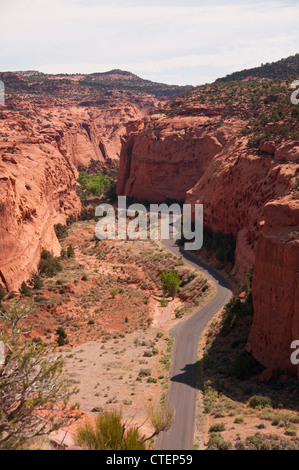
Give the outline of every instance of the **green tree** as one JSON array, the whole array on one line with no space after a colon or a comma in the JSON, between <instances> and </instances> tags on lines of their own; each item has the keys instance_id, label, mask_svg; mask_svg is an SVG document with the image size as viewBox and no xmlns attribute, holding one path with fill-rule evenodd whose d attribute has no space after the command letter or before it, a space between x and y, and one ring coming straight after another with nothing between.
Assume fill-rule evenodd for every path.
<instances>
[{"instance_id":1,"label":"green tree","mask_svg":"<svg viewBox=\"0 0 299 470\"><path fill-rule=\"evenodd\" d=\"M111 289L110 293L113 299L114 299L119 292L118 289L114 288L112 289Z\"/></svg>"},{"instance_id":2,"label":"green tree","mask_svg":"<svg viewBox=\"0 0 299 470\"><path fill-rule=\"evenodd\" d=\"M51 277L55 276L58 272L62 270L62 267L60 263L49 251L45 250L43 250L41 254L41 258L38 267L39 274L43 274L47 277Z\"/></svg>"},{"instance_id":3,"label":"green tree","mask_svg":"<svg viewBox=\"0 0 299 470\"><path fill-rule=\"evenodd\" d=\"M58 336L57 342L58 346L62 346L68 343L67 337L67 333L65 331L63 327L59 327L56 331L56 333Z\"/></svg>"},{"instance_id":4,"label":"green tree","mask_svg":"<svg viewBox=\"0 0 299 470\"><path fill-rule=\"evenodd\" d=\"M67 257L69 258L73 258L75 256L75 252L72 244L70 244L69 246L68 244L67 251Z\"/></svg>"},{"instance_id":5,"label":"green tree","mask_svg":"<svg viewBox=\"0 0 299 470\"><path fill-rule=\"evenodd\" d=\"M178 276L178 272L177 270L173 270L170 272L166 270L161 274L161 278L162 286L164 294L168 294L174 298L178 291L180 284L180 280Z\"/></svg>"},{"instance_id":6,"label":"green tree","mask_svg":"<svg viewBox=\"0 0 299 470\"><path fill-rule=\"evenodd\" d=\"M79 178L79 182L80 184L87 193L90 193L95 196L100 196L104 190L109 184L109 179L103 176L99 170L96 175L91 175L89 174L85 171L84 171L80 173Z\"/></svg>"},{"instance_id":7,"label":"green tree","mask_svg":"<svg viewBox=\"0 0 299 470\"><path fill-rule=\"evenodd\" d=\"M39 290L43 288L43 282L41 278L38 274L34 274L30 282L30 284L33 288L34 289Z\"/></svg>"},{"instance_id":8,"label":"green tree","mask_svg":"<svg viewBox=\"0 0 299 470\"><path fill-rule=\"evenodd\" d=\"M26 297L30 297L32 296L32 292L31 289L30 289L25 281L23 281L21 285L21 288L19 290L21 295L28 296Z\"/></svg>"},{"instance_id":9,"label":"green tree","mask_svg":"<svg viewBox=\"0 0 299 470\"><path fill-rule=\"evenodd\" d=\"M0 302L3 300L6 294L6 292L3 286L0 284Z\"/></svg>"},{"instance_id":10,"label":"green tree","mask_svg":"<svg viewBox=\"0 0 299 470\"><path fill-rule=\"evenodd\" d=\"M68 405L69 396L78 391L69 387L69 383L62 376L63 363L61 357L56 354L55 348L44 345L30 337L33 333L33 328L26 328L22 322L28 317L32 310L32 305L25 304L15 300L1 318L1 328L0 339L5 345L5 362L0 367L0 450L18 449L28 439L47 434L74 421L74 410L78 407Z\"/></svg>"},{"instance_id":11,"label":"green tree","mask_svg":"<svg viewBox=\"0 0 299 470\"><path fill-rule=\"evenodd\" d=\"M61 223L54 225L54 228L56 235L59 240L66 238L68 231L68 227L66 225L62 225Z\"/></svg>"}]
</instances>

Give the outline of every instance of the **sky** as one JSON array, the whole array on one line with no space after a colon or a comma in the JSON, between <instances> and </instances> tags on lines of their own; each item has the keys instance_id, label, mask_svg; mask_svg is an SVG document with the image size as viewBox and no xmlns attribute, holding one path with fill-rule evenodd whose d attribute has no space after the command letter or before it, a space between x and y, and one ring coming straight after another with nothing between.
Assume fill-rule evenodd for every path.
<instances>
[{"instance_id":1,"label":"sky","mask_svg":"<svg viewBox=\"0 0 299 470\"><path fill-rule=\"evenodd\" d=\"M48 0L0 0L0 71L37 70L47 73L85 73L104 72L116 68L132 72L143 78L163 83L183 85L198 85L211 82L232 72L257 66L263 63L272 62L299 52L299 0L275 1L235 0Z\"/></svg>"}]
</instances>

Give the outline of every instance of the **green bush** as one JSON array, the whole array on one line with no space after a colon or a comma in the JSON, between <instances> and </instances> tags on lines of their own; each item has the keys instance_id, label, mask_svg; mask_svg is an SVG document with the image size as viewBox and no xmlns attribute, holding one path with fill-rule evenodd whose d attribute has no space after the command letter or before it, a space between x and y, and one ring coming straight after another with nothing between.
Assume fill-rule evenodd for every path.
<instances>
[{"instance_id":1,"label":"green bush","mask_svg":"<svg viewBox=\"0 0 299 470\"><path fill-rule=\"evenodd\" d=\"M43 282L40 276L36 274L32 277L31 284L34 290L39 290L43 288Z\"/></svg>"},{"instance_id":2,"label":"green bush","mask_svg":"<svg viewBox=\"0 0 299 470\"><path fill-rule=\"evenodd\" d=\"M62 271L62 267L58 259L53 256L49 251L45 250L43 250L41 254L41 258L38 266L38 270L39 274L42 274L47 277L51 277L55 276L58 272Z\"/></svg>"},{"instance_id":3,"label":"green bush","mask_svg":"<svg viewBox=\"0 0 299 470\"><path fill-rule=\"evenodd\" d=\"M225 430L225 426L224 423L217 423L213 425L212 425L209 430L209 433L221 432Z\"/></svg>"},{"instance_id":4,"label":"green bush","mask_svg":"<svg viewBox=\"0 0 299 470\"><path fill-rule=\"evenodd\" d=\"M111 288L110 295L111 295L114 300L115 298L118 293L118 289L114 288L112 290Z\"/></svg>"},{"instance_id":5,"label":"green bush","mask_svg":"<svg viewBox=\"0 0 299 470\"><path fill-rule=\"evenodd\" d=\"M250 398L248 403L251 408L258 408L258 407L262 408L269 407L273 407L273 404L271 398L266 396L259 395L255 395Z\"/></svg>"},{"instance_id":6,"label":"green bush","mask_svg":"<svg viewBox=\"0 0 299 470\"><path fill-rule=\"evenodd\" d=\"M19 291L20 291L20 294L25 296L30 297L32 296L32 293L31 289L30 289L25 281L23 281L21 285L21 287Z\"/></svg>"},{"instance_id":7,"label":"green bush","mask_svg":"<svg viewBox=\"0 0 299 470\"><path fill-rule=\"evenodd\" d=\"M208 444L207 449L210 450L224 450L222 451L228 450L232 450L232 445L230 441L226 441L222 438L221 434L217 433L213 433L210 438Z\"/></svg>"},{"instance_id":8,"label":"green bush","mask_svg":"<svg viewBox=\"0 0 299 470\"><path fill-rule=\"evenodd\" d=\"M73 258L75 256L75 252L72 244L70 244L69 246L68 244L67 250L67 254L66 252L67 258Z\"/></svg>"},{"instance_id":9,"label":"green bush","mask_svg":"<svg viewBox=\"0 0 299 470\"><path fill-rule=\"evenodd\" d=\"M138 375L140 376L138 377L149 377L151 374L151 369L141 369Z\"/></svg>"},{"instance_id":10,"label":"green bush","mask_svg":"<svg viewBox=\"0 0 299 470\"><path fill-rule=\"evenodd\" d=\"M55 225L54 224L54 229L57 237L60 241L61 240L67 237L68 230L67 226L63 225L60 223Z\"/></svg>"},{"instance_id":11,"label":"green bush","mask_svg":"<svg viewBox=\"0 0 299 470\"><path fill-rule=\"evenodd\" d=\"M292 427L288 427L287 429L286 427L285 434L285 435L290 436L295 436L297 435L297 431L296 428Z\"/></svg>"},{"instance_id":12,"label":"green bush","mask_svg":"<svg viewBox=\"0 0 299 470\"><path fill-rule=\"evenodd\" d=\"M235 296L224 306L224 312L222 324L221 334L224 336L228 335L232 331L235 326L237 320L240 315L247 313L246 305L237 297Z\"/></svg>"},{"instance_id":13,"label":"green bush","mask_svg":"<svg viewBox=\"0 0 299 470\"><path fill-rule=\"evenodd\" d=\"M67 335L63 327L59 327L56 331L56 333L58 336L57 342L58 346L62 346L68 343L67 336Z\"/></svg>"}]
</instances>

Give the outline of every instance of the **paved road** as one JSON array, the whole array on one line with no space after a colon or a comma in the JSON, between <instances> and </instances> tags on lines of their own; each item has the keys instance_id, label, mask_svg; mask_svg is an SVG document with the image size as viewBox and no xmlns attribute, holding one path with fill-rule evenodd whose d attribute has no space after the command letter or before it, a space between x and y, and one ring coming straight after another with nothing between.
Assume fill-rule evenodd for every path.
<instances>
[{"instance_id":1,"label":"paved road","mask_svg":"<svg viewBox=\"0 0 299 470\"><path fill-rule=\"evenodd\" d=\"M187 262L207 276L213 279L216 286L216 294L206 305L186 320L176 325L170 332L171 335L174 339L174 343L171 368L168 398L174 409L174 423L169 431L160 433L157 439L156 450L192 450L193 444L195 421L196 399L197 365L197 356L199 339L205 327L209 321L228 301L232 293L231 287L225 278L212 268L202 263L176 246L173 240L164 240L165 246L172 252L178 256L182 256Z\"/></svg>"}]
</instances>

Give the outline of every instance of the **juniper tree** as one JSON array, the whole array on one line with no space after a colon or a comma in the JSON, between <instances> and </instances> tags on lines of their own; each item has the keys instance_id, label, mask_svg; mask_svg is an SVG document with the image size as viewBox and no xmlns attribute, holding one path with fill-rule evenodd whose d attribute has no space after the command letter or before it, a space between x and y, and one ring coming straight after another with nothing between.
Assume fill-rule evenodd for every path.
<instances>
[{"instance_id":1,"label":"juniper tree","mask_svg":"<svg viewBox=\"0 0 299 470\"><path fill-rule=\"evenodd\" d=\"M33 307L29 304L24 304L19 301L14 301L9 309L3 313L0 319L1 332L0 339L5 345L5 357L4 364L0 364L0 449L17 449L27 440L37 436L48 434L52 431L69 424L75 419L77 405L72 406L68 404L70 396L78 391L74 389L70 389L69 384L62 376L63 366L62 358L56 353L56 348L44 345L34 340L32 327L26 328L22 322L27 318Z\"/></svg>"}]
</instances>

